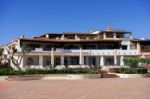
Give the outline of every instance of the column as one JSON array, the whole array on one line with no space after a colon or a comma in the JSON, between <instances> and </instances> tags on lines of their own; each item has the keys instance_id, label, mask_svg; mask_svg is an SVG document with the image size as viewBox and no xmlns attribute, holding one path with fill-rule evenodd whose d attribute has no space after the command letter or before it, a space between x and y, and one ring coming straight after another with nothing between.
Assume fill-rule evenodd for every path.
<instances>
[{"instance_id":1,"label":"column","mask_svg":"<svg viewBox=\"0 0 150 99\"><path fill-rule=\"evenodd\" d=\"M42 66L43 66L43 56L41 55L39 55L39 65Z\"/></svg>"},{"instance_id":2,"label":"column","mask_svg":"<svg viewBox=\"0 0 150 99\"><path fill-rule=\"evenodd\" d=\"M79 59L79 63L81 66L82 64L83 66L84 58L82 54L82 47L80 47L80 52Z\"/></svg>"},{"instance_id":3,"label":"column","mask_svg":"<svg viewBox=\"0 0 150 99\"><path fill-rule=\"evenodd\" d=\"M117 50L114 50L114 64L116 67L117 63Z\"/></svg>"},{"instance_id":4,"label":"column","mask_svg":"<svg viewBox=\"0 0 150 99\"><path fill-rule=\"evenodd\" d=\"M54 66L54 48L52 46L51 51L51 65Z\"/></svg>"},{"instance_id":5,"label":"column","mask_svg":"<svg viewBox=\"0 0 150 99\"><path fill-rule=\"evenodd\" d=\"M78 36L76 34L75 36L75 40L79 40Z\"/></svg>"},{"instance_id":6,"label":"column","mask_svg":"<svg viewBox=\"0 0 150 99\"><path fill-rule=\"evenodd\" d=\"M137 49L140 54L141 51L140 44L141 43L137 42Z\"/></svg>"},{"instance_id":7,"label":"column","mask_svg":"<svg viewBox=\"0 0 150 99\"><path fill-rule=\"evenodd\" d=\"M130 50L130 42L128 41L127 51L128 50Z\"/></svg>"},{"instance_id":8,"label":"column","mask_svg":"<svg viewBox=\"0 0 150 99\"><path fill-rule=\"evenodd\" d=\"M124 56L120 56L120 65L123 66L124 66Z\"/></svg>"},{"instance_id":9,"label":"column","mask_svg":"<svg viewBox=\"0 0 150 99\"><path fill-rule=\"evenodd\" d=\"M117 63L117 55L114 55L114 64L116 67Z\"/></svg>"},{"instance_id":10,"label":"column","mask_svg":"<svg viewBox=\"0 0 150 99\"><path fill-rule=\"evenodd\" d=\"M106 33L103 33L103 39L106 39Z\"/></svg>"},{"instance_id":11,"label":"column","mask_svg":"<svg viewBox=\"0 0 150 99\"><path fill-rule=\"evenodd\" d=\"M100 59L100 66L104 66L104 56L101 56Z\"/></svg>"},{"instance_id":12,"label":"column","mask_svg":"<svg viewBox=\"0 0 150 99\"><path fill-rule=\"evenodd\" d=\"M61 65L64 66L64 56L61 56Z\"/></svg>"},{"instance_id":13,"label":"column","mask_svg":"<svg viewBox=\"0 0 150 99\"><path fill-rule=\"evenodd\" d=\"M115 32L113 38L116 39L116 34Z\"/></svg>"}]
</instances>

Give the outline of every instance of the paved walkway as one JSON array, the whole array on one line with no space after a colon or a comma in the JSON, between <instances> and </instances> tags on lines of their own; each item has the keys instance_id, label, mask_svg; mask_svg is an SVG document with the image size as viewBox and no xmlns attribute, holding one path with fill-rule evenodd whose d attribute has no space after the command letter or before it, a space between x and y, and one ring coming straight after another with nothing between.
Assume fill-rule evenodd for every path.
<instances>
[{"instance_id":1,"label":"paved walkway","mask_svg":"<svg viewBox=\"0 0 150 99\"><path fill-rule=\"evenodd\" d=\"M0 81L0 99L150 99L150 78L134 78L130 79L112 78L107 78L103 79L97 79L77 80L40 80L20 81Z\"/></svg>"}]
</instances>

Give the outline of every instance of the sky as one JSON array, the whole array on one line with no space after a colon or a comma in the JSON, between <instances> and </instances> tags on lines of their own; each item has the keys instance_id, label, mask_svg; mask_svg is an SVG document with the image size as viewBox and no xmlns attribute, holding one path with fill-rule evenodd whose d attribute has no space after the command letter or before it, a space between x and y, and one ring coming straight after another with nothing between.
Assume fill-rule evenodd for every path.
<instances>
[{"instance_id":1,"label":"sky","mask_svg":"<svg viewBox=\"0 0 150 99\"><path fill-rule=\"evenodd\" d=\"M132 32L134 37L142 38L142 37L146 38L150 38L150 0L0 0L0 45L2 44L6 44L10 42L14 39L18 38L22 35L26 35L24 37L31 38L34 36L39 36L45 33L52 32L58 33L63 32L87 32L91 29L96 30L100 30L104 29L108 26L111 26L116 29L124 29Z\"/></svg>"}]
</instances>

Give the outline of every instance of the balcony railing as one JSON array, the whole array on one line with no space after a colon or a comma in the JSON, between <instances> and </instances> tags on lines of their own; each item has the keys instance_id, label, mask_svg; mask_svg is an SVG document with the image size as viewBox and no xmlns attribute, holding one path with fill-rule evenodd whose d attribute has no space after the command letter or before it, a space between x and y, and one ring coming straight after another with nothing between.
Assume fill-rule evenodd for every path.
<instances>
[{"instance_id":1,"label":"balcony railing","mask_svg":"<svg viewBox=\"0 0 150 99\"><path fill-rule=\"evenodd\" d=\"M89 55L138 55L139 54L138 50L82 50L83 53L87 53ZM75 53L76 51L76 53L81 51L79 50L65 50L62 52L66 52Z\"/></svg>"},{"instance_id":2,"label":"balcony railing","mask_svg":"<svg viewBox=\"0 0 150 99\"><path fill-rule=\"evenodd\" d=\"M85 52L87 52L91 54L92 55L138 55L138 51L136 50L89 50L91 51L87 50L82 51Z\"/></svg>"},{"instance_id":3,"label":"balcony railing","mask_svg":"<svg viewBox=\"0 0 150 99\"><path fill-rule=\"evenodd\" d=\"M130 50L118 50L120 49L114 50L115 49L109 50L99 50L101 49L97 50L99 49L92 50L88 50L82 49L82 53L88 55L107 55L105 56L109 55L107 56L112 55L139 55L139 54L138 50L134 49ZM66 54L65 53L68 55L70 52L70 54L73 53L78 53L79 54L80 53L80 49L57 49L53 52L58 53ZM36 52L51 52L49 51L45 51L41 48L37 48L33 51Z\"/></svg>"}]
</instances>

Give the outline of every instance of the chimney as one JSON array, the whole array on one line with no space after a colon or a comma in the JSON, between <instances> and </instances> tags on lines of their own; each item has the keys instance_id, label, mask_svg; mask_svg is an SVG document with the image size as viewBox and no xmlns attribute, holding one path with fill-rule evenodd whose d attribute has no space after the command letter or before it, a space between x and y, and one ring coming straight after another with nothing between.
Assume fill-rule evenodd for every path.
<instances>
[{"instance_id":1,"label":"chimney","mask_svg":"<svg viewBox=\"0 0 150 99\"><path fill-rule=\"evenodd\" d=\"M46 34L46 38L49 38L49 34Z\"/></svg>"},{"instance_id":2,"label":"chimney","mask_svg":"<svg viewBox=\"0 0 150 99\"><path fill-rule=\"evenodd\" d=\"M107 28L106 26L106 31L112 31L112 29L113 31L112 26L108 26Z\"/></svg>"}]
</instances>

